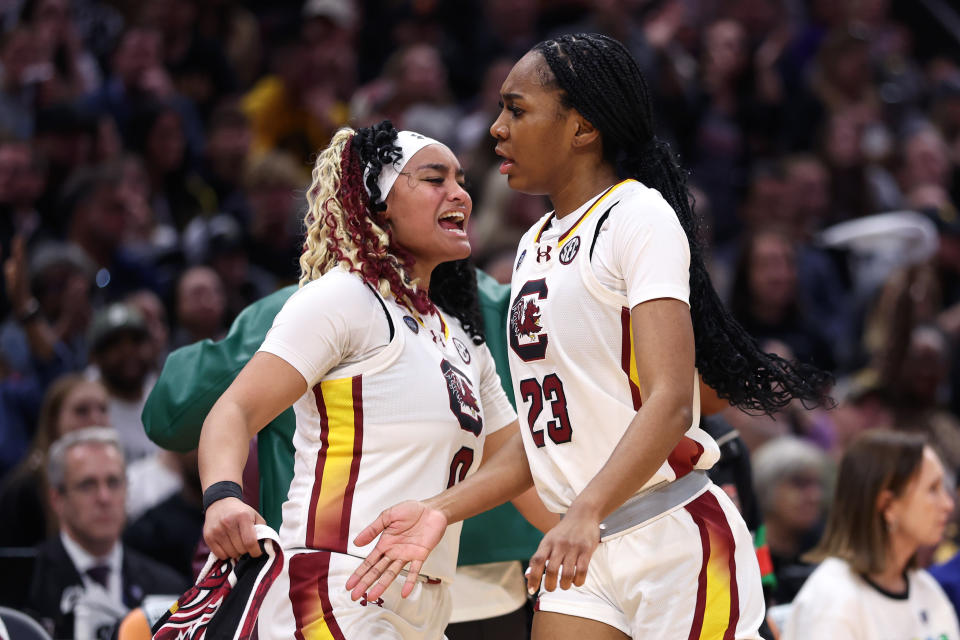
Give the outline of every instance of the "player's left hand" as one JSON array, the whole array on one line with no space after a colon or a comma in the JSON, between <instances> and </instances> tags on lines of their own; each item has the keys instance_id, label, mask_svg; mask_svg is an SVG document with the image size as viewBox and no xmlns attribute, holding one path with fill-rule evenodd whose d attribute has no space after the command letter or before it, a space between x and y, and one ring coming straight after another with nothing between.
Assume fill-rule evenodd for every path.
<instances>
[{"instance_id":1,"label":"player's left hand","mask_svg":"<svg viewBox=\"0 0 960 640\"><path fill-rule=\"evenodd\" d=\"M554 591L558 584L564 591L573 585L582 586L585 581L590 560L600 541L599 519L588 515L578 513L573 506L557 524L545 535L530 562L530 568L526 576L528 592L534 594L539 588L542 578L546 591Z\"/></svg>"},{"instance_id":2,"label":"player's left hand","mask_svg":"<svg viewBox=\"0 0 960 640\"><path fill-rule=\"evenodd\" d=\"M410 563L405 583L401 591L401 597L405 598L412 592L423 563L442 538L447 526L447 518L439 511L417 501L405 501L383 511L377 519L357 536L354 542L358 546L369 544L380 534L380 538L374 549L348 579L345 587L351 591L351 598L356 601L364 597L372 602L381 596L408 562Z\"/></svg>"}]
</instances>

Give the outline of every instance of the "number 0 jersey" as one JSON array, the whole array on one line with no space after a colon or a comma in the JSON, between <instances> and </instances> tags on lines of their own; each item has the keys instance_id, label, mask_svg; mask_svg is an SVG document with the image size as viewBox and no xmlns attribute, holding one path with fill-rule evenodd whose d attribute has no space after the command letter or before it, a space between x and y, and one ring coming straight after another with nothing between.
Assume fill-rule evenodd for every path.
<instances>
[{"instance_id":1,"label":"number 0 jersey","mask_svg":"<svg viewBox=\"0 0 960 640\"><path fill-rule=\"evenodd\" d=\"M280 540L285 549L308 548L365 556L374 545L358 548L352 540L385 509L403 500L429 498L475 471L480 464L485 437L516 419L500 385L493 359L485 344L476 346L454 318L434 315L419 319L391 299L383 300L354 275L335 269L297 291L280 311L261 348L285 360L302 374L309 388L294 404L296 418L294 475L283 510ZM422 568L423 575L448 580L454 576L461 524L451 525Z\"/></svg>"},{"instance_id":2,"label":"number 0 jersey","mask_svg":"<svg viewBox=\"0 0 960 640\"><path fill-rule=\"evenodd\" d=\"M658 192L630 179L607 190L561 220L548 213L524 235L518 249L512 280L507 332L511 373L525 449L539 495L550 510L563 513L608 460L643 401L632 342L630 309L644 301L667 297L689 302L689 245L672 209ZM699 401L696 381L692 424L672 454L643 487L674 480L694 469L709 469L719 457L719 449L710 436L699 428Z\"/></svg>"}]
</instances>

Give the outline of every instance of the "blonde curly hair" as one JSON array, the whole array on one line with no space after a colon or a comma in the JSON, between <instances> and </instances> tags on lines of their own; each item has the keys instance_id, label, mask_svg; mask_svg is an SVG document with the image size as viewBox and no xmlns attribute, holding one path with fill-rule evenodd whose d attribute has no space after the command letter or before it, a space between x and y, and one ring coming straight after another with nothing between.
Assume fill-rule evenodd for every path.
<instances>
[{"instance_id":1,"label":"blonde curly hair","mask_svg":"<svg viewBox=\"0 0 960 640\"><path fill-rule=\"evenodd\" d=\"M329 145L319 154L312 172L312 182L306 194L308 206L304 219L305 231L304 250L300 258L301 277L298 283L301 287L338 266L357 274L384 297L391 295L400 303L420 313L430 313L435 309L428 296L408 274L413 259L405 250L392 243L392 234L382 213L371 206L371 199L363 185L365 164L354 146L357 131L346 127L335 133Z\"/></svg>"}]
</instances>

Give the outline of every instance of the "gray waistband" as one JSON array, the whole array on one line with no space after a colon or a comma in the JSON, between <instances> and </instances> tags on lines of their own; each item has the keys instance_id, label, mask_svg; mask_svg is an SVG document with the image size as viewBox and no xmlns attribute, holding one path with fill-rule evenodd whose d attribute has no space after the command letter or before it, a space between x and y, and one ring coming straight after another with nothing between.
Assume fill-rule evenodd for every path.
<instances>
[{"instance_id":1,"label":"gray waistband","mask_svg":"<svg viewBox=\"0 0 960 640\"><path fill-rule=\"evenodd\" d=\"M600 523L601 541L632 528L637 527L656 517L688 502L709 486L710 480L705 471L693 471L674 481L661 483L633 496Z\"/></svg>"}]
</instances>

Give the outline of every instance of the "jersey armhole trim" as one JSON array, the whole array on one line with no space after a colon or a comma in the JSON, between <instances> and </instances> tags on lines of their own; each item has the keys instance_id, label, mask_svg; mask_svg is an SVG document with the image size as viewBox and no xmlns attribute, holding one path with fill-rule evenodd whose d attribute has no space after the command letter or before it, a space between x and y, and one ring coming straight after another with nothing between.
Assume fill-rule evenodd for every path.
<instances>
[{"instance_id":1,"label":"jersey armhole trim","mask_svg":"<svg viewBox=\"0 0 960 640\"><path fill-rule=\"evenodd\" d=\"M392 318L382 298L376 290L368 282L364 282L365 286L367 286L374 295L381 306L387 320L389 331L389 338L388 343L393 341L395 330Z\"/></svg>"},{"instance_id":2,"label":"jersey armhole trim","mask_svg":"<svg viewBox=\"0 0 960 640\"><path fill-rule=\"evenodd\" d=\"M619 200L612 204L599 218L594 230L593 240L592 240L589 253L589 258L592 262L592 257L594 252L596 243L603 225L612 210L619 202Z\"/></svg>"},{"instance_id":3,"label":"jersey armhole trim","mask_svg":"<svg viewBox=\"0 0 960 640\"><path fill-rule=\"evenodd\" d=\"M607 220L613 209L620 201L614 203L600 216L593 220L593 240L586 260L578 260L581 280L585 288L598 302L618 308L629 307L626 296L613 291L609 289L601 283L594 272L592 264L592 256L599 236L600 230ZM585 236L589 236L589 227L585 232Z\"/></svg>"},{"instance_id":4,"label":"jersey armhole trim","mask_svg":"<svg viewBox=\"0 0 960 640\"><path fill-rule=\"evenodd\" d=\"M352 377L359 375L371 375L381 372L391 365L402 353L404 346L404 333L395 331L396 324L391 313L384 300L374 288L367 283L363 283L369 288L381 305L387 318L390 339L384 348L377 354L369 358L346 366L331 377L323 376L316 382Z\"/></svg>"}]
</instances>

